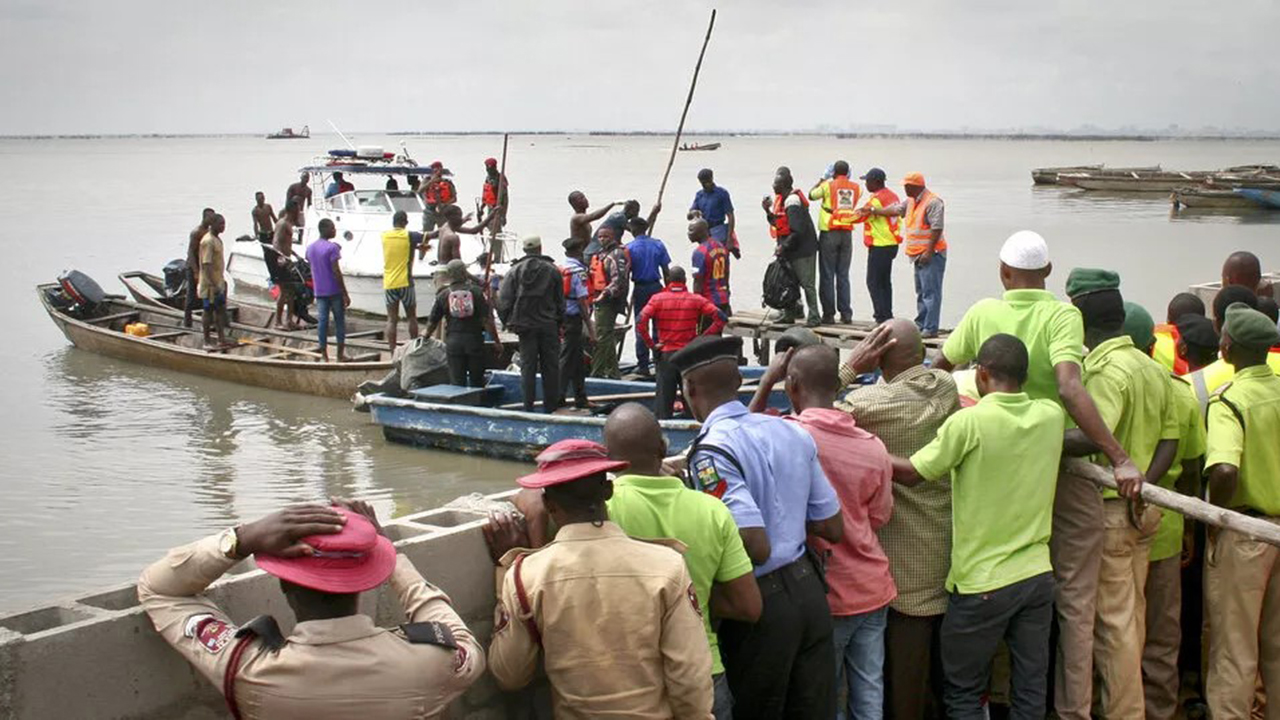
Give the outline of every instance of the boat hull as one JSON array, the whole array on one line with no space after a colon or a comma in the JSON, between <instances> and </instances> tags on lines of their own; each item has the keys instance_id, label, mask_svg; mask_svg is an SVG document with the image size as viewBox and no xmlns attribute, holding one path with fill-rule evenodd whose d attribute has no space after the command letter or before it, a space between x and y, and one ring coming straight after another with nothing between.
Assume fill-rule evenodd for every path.
<instances>
[{"instance_id":1,"label":"boat hull","mask_svg":"<svg viewBox=\"0 0 1280 720\"><path fill-rule=\"evenodd\" d=\"M1256 210L1258 206L1250 200L1230 190L1193 188L1176 190L1171 194L1171 201L1175 208L1182 207L1197 209L1241 210Z\"/></svg>"},{"instance_id":2,"label":"boat hull","mask_svg":"<svg viewBox=\"0 0 1280 720\"><path fill-rule=\"evenodd\" d=\"M1280 190L1263 189L1255 188L1238 188L1234 192L1241 196L1255 206L1270 209L1280 209Z\"/></svg>"},{"instance_id":3,"label":"boat hull","mask_svg":"<svg viewBox=\"0 0 1280 720\"><path fill-rule=\"evenodd\" d=\"M351 397L360 383L370 380L380 380L390 372L393 365L389 362L324 363L213 353L200 348L187 347L145 337L135 337L109 327L101 327L62 313L49 303L46 291L57 286L43 285L38 288L41 301L50 317L69 342L79 349L138 364L269 389L343 399ZM136 308L142 321L157 318L177 324L181 319L181 313L167 313L133 303L113 301L112 308Z\"/></svg>"}]
</instances>

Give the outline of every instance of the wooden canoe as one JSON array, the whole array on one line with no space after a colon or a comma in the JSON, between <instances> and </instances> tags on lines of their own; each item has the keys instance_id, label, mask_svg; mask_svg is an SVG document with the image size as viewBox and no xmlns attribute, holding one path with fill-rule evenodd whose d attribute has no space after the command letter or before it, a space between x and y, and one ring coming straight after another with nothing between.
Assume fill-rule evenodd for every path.
<instances>
[{"instance_id":1,"label":"wooden canoe","mask_svg":"<svg viewBox=\"0 0 1280 720\"><path fill-rule=\"evenodd\" d=\"M1194 186L1175 189L1169 198L1175 210L1182 208L1250 211L1258 209L1257 205L1229 188L1215 188L1204 186Z\"/></svg>"},{"instance_id":2,"label":"wooden canoe","mask_svg":"<svg viewBox=\"0 0 1280 720\"><path fill-rule=\"evenodd\" d=\"M1065 184L1058 177L1063 174L1094 173L1106 172L1113 173L1146 172L1157 172L1161 170L1160 165L1108 168L1100 163L1096 165L1086 165L1036 168L1031 171L1033 183L1039 185L1056 185Z\"/></svg>"},{"instance_id":3,"label":"wooden canoe","mask_svg":"<svg viewBox=\"0 0 1280 720\"><path fill-rule=\"evenodd\" d=\"M58 283L38 284L37 295L47 313L71 344L84 350L140 364L266 388L336 398L349 398L361 382L382 379L393 368L387 351L348 348L354 361L343 363L320 361L317 342L288 333L234 323L227 333L228 348L211 351L204 348L200 328L183 329L181 312L110 297L89 317L75 317L66 308L67 302ZM126 325L133 322L146 323L152 331L149 337L136 337L123 332Z\"/></svg>"}]
</instances>

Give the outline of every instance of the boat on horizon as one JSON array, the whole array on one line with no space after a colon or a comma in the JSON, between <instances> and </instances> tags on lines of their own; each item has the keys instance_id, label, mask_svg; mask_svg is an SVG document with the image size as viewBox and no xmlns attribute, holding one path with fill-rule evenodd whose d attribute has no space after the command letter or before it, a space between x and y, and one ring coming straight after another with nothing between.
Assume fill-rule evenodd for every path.
<instances>
[{"instance_id":1,"label":"boat on horizon","mask_svg":"<svg viewBox=\"0 0 1280 720\"><path fill-rule=\"evenodd\" d=\"M266 135L266 139L270 140L293 139L307 139L310 137L309 126L304 125L300 131L295 131L289 127L283 127L280 131Z\"/></svg>"},{"instance_id":2,"label":"boat on horizon","mask_svg":"<svg viewBox=\"0 0 1280 720\"><path fill-rule=\"evenodd\" d=\"M681 144L678 149L681 151L712 151L717 150L721 147L721 143L717 142L712 143L702 144Z\"/></svg>"},{"instance_id":3,"label":"boat on horizon","mask_svg":"<svg viewBox=\"0 0 1280 720\"><path fill-rule=\"evenodd\" d=\"M381 148L362 148L357 151L334 151L299 170L309 176L314 201L304 212L304 223L294 252L303 257L308 246L319 238L315 230L322 219L333 220L338 231L334 241L343 249L340 264L352 302L349 310L383 318L386 314L383 275L382 233L393 228L393 213L404 210L409 216L411 229L419 223L425 207L421 196L409 189L408 176L425 179L431 175L432 168L418 165L405 155L385 154ZM460 235L460 255L475 277L501 277L509 266L509 258L517 257L517 235L508 231L496 234ZM253 241L228 243L228 274L238 293L243 288L261 292L269 291L270 281L261 243ZM435 274L443 271L430 256L413 264L413 280L420 310L435 296L438 287ZM393 177L401 189L373 188L348 191L327 198L323 195L335 172L342 172L346 180ZM487 262L491 248L494 254L491 267Z\"/></svg>"}]
</instances>

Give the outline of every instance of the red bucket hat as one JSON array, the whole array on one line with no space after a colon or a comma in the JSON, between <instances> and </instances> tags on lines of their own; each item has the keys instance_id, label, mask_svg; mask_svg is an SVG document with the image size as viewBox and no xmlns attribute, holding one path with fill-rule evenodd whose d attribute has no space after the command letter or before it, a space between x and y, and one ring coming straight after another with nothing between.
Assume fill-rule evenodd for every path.
<instances>
[{"instance_id":1,"label":"red bucket hat","mask_svg":"<svg viewBox=\"0 0 1280 720\"><path fill-rule=\"evenodd\" d=\"M379 534L371 522L363 516L345 509L334 507L348 519L340 533L309 536L301 540L316 550L313 555L290 558L260 554L254 556L257 566L266 572L291 583L323 592L341 594L362 592L377 587L389 578L396 564L396 552L390 540Z\"/></svg>"},{"instance_id":2,"label":"red bucket hat","mask_svg":"<svg viewBox=\"0 0 1280 720\"><path fill-rule=\"evenodd\" d=\"M484 160L484 164L489 167L497 167L498 163L497 159L491 157Z\"/></svg>"},{"instance_id":3,"label":"red bucket hat","mask_svg":"<svg viewBox=\"0 0 1280 720\"><path fill-rule=\"evenodd\" d=\"M548 447L537 456L538 472L517 479L518 485L528 488L542 488L566 483L601 473L626 468L630 463L609 459L607 450L603 445L589 440L572 439L557 442Z\"/></svg>"}]
</instances>

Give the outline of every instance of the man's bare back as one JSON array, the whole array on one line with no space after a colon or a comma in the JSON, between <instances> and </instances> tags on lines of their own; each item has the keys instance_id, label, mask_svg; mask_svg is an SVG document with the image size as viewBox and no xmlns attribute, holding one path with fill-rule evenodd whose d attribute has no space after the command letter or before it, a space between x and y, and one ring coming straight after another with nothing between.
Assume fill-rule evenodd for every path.
<instances>
[{"instance_id":1,"label":"man's bare back","mask_svg":"<svg viewBox=\"0 0 1280 720\"><path fill-rule=\"evenodd\" d=\"M437 263L441 266L445 265L450 261L454 259L460 259L460 235L447 223L440 228L438 236L439 244L437 251Z\"/></svg>"}]
</instances>

